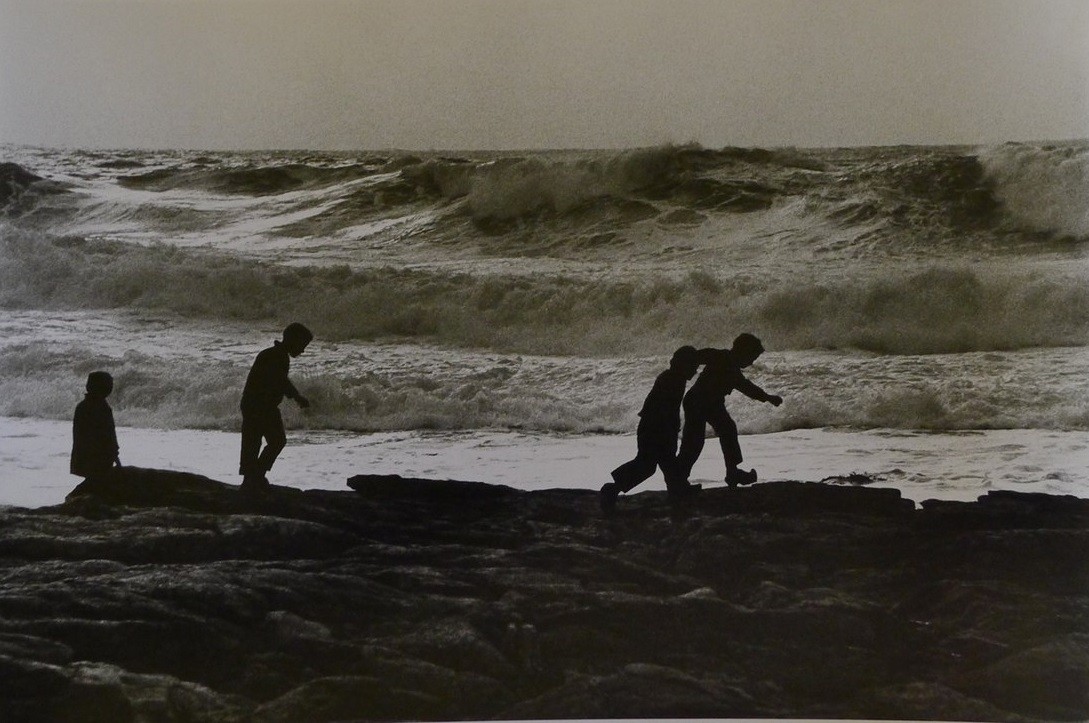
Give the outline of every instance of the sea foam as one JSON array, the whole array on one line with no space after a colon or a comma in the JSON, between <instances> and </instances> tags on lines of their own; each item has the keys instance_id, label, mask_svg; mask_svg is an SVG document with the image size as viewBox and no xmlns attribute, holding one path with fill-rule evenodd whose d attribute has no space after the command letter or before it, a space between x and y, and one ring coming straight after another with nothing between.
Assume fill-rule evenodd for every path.
<instances>
[{"instance_id":1,"label":"sea foam","mask_svg":"<svg viewBox=\"0 0 1089 723\"><path fill-rule=\"evenodd\" d=\"M439 346L328 341L320 338L292 365L292 378L313 405L304 412L288 401L282 405L290 427L355 431L517 429L545 432L629 432L635 429L642 401L669 356L592 358L458 351ZM733 393L726 402L744 433L826 427L949 430L991 428L1089 429L1089 403L1077 392L1089 369L1089 359L1076 348L1010 352L909 356L835 352L768 352L746 374L762 387L786 399L778 409ZM88 373L102 368L115 377L112 401L120 423L145 427L237 430L239 397L251 359L270 341L251 330L223 328L213 335L197 331L200 326L145 318L142 324L97 325L100 338L78 343L49 333L81 322L67 314L15 313L5 329L16 342L0 346L0 416L69 419Z\"/></svg>"},{"instance_id":2,"label":"sea foam","mask_svg":"<svg viewBox=\"0 0 1089 723\"><path fill-rule=\"evenodd\" d=\"M265 334L227 352L191 328L278 329L294 319L311 325L320 341L296 371L317 402L311 413L288 412L291 425L354 430L514 428L578 432L631 430L642 396L677 345L726 346L740 330L758 333L769 350L755 376L791 401L777 409L740 399L729 403L744 431L769 431L831 425L944 430L986 427L1085 428L1087 412L1074 380L1084 379L1089 330L1089 286L1084 263L1084 146L776 150L671 146L623 151L448 154L219 154L18 150L8 166L0 229L0 307L12 318L26 310L71 333L64 343L30 335L0 351L0 414L67 419L88 370L103 367L117 372L116 407L133 424L228 429L237 424L237 389ZM140 344L123 330L79 327L94 318L135 315ZM178 340L193 344L193 352L164 352Z\"/></svg>"},{"instance_id":3,"label":"sea foam","mask_svg":"<svg viewBox=\"0 0 1089 723\"><path fill-rule=\"evenodd\" d=\"M1010 213L1031 228L1041 231L1062 233L1079 239L1089 238L1089 148L1085 143L1042 146L1009 143L986 150L980 157L988 175L996 184L996 194Z\"/></svg>"},{"instance_id":4,"label":"sea foam","mask_svg":"<svg viewBox=\"0 0 1089 723\"><path fill-rule=\"evenodd\" d=\"M0 305L12 308L56 307L149 309L208 319L303 319L324 336L342 339L416 338L468 347L543 354L665 353L681 343L722 344L722 329L756 329L778 349L853 348L889 353L938 353L1089 344L1089 284L1075 272L974 267L879 268L831 279L754 280L743 277L718 278L697 272L675 279L578 278L561 276L491 276L408 269L293 268L247 261L212 252L67 239L11 230L0 234Z\"/></svg>"}]
</instances>

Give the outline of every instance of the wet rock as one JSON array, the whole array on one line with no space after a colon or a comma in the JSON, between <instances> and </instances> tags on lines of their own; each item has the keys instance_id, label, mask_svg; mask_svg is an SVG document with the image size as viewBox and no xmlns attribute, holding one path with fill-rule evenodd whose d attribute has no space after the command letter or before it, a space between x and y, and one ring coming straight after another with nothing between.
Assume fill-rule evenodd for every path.
<instances>
[{"instance_id":1,"label":"wet rock","mask_svg":"<svg viewBox=\"0 0 1089 723\"><path fill-rule=\"evenodd\" d=\"M524 491L472 482L357 475L343 493L274 487L261 496L242 495L237 487L193 475L127 468L110 478L82 484L59 507L0 510L0 720L246 721L406 719L484 719L498 717L895 717L986 720L1082 720L1089 717L1089 503L1077 498L995 492L971 503L928 503L918 510L895 491L854 484L777 482L736 489L713 488L678 506L656 491L622 497L614 515L602 516L594 489Z\"/></svg>"},{"instance_id":2,"label":"wet rock","mask_svg":"<svg viewBox=\"0 0 1089 723\"><path fill-rule=\"evenodd\" d=\"M412 655L448 668L478 673L498 678L508 678L513 672L513 667L500 652L471 625L462 620L450 619L428 624L400 639L400 647Z\"/></svg>"},{"instance_id":3,"label":"wet rock","mask_svg":"<svg viewBox=\"0 0 1089 723\"><path fill-rule=\"evenodd\" d=\"M520 719L616 718L719 718L762 715L763 711L742 688L727 679L700 674L687 674L667 667L645 664L631 664L611 674L595 676L579 675L546 694L503 711L502 717Z\"/></svg>"},{"instance_id":4,"label":"wet rock","mask_svg":"<svg viewBox=\"0 0 1089 723\"><path fill-rule=\"evenodd\" d=\"M1012 654L977 671L970 672L959 679L956 685L961 691L980 699L991 700L1005 708L1029 717L1050 720L1082 720L1089 705L1089 635L1073 634Z\"/></svg>"},{"instance_id":5,"label":"wet rock","mask_svg":"<svg viewBox=\"0 0 1089 723\"><path fill-rule=\"evenodd\" d=\"M997 721L1007 723L1025 723L1031 719L1003 710L980 700L967 696L940 684L919 682L871 690L852 702L850 709L853 715L879 720L892 719L925 720Z\"/></svg>"},{"instance_id":6,"label":"wet rock","mask_svg":"<svg viewBox=\"0 0 1089 723\"><path fill-rule=\"evenodd\" d=\"M256 723L323 723L327 721L362 720L428 719L439 716L439 702L428 696L400 689L394 681L386 681L371 677L342 676L315 679L260 707L254 713L252 719Z\"/></svg>"}]
</instances>

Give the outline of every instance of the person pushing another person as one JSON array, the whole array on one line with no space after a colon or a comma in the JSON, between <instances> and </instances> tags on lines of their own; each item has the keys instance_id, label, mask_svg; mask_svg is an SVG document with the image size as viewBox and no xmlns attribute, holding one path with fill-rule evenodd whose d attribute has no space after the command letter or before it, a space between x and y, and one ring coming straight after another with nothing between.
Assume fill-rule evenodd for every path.
<instances>
[{"instance_id":1,"label":"person pushing another person","mask_svg":"<svg viewBox=\"0 0 1089 723\"><path fill-rule=\"evenodd\" d=\"M693 346L681 346L672 356L669 368L658 375L639 413L640 419L637 429L637 456L612 471L613 482L607 483L600 489L599 498L602 509L607 512L614 508L618 495L629 491L652 475L657 467L662 469L670 497L679 497L698 490L699 486L688 484L685 478L678 475L676 460L678 437L680 429L680 408L687 381L693 377L698 368L697 351Z\"/></svg>"}]
</instances>

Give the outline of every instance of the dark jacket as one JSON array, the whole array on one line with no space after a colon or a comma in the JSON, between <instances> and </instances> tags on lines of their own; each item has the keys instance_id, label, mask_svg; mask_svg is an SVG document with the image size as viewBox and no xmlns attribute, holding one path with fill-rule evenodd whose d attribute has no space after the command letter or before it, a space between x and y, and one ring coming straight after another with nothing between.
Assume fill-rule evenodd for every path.
<instances>
[{"instance_id":1,"label":"dark jacket","mask_svg":"<svg viewBox=\"0 0 1089 723\"><path fill-rule=\"evenodd\" d=\"M696 352L699 363L705 367L686 396L686 403L714 404L723 402L726 395L736 390L757 401L767 401L769 397L767 393L744 376L740 365L731 351L727 349L704 348Z\"/></svg>"},{"instance_id":2,"label":"dark jacket","mask_svg":"<svg viewBox=\"0 0 1089 723\"><path fill-rule=\"evenodd\" d=\"M657 434L670 435L675 439L680 427L680 408L688 379L680 372L671 368L659 374L646 398L639 414L641 418L638 427L638 434Z\"/></svg>"},{"instance_id":3,"label":"dark jacket","mask_svg":"<svg viewBox=\"0 0 1089 723\"><path fill-rule=\"evenodd\" d=\"M119 458L119 449L112 410L104 397L88 393L76 407L73 422L73 444L70 465L70 472L75 475L87 477L108 472Z\"/></svg>"},{"instance_id":4,"label":"dark jacket","mask_svg":"<svg viewBox=\"0 0 1089 723\"><path fill-rule=\"evenodd\" d=\"M290 354L280 341L276 341L273 346L266 349L258 354L249 372L242 395L241 406L243 413L253 411L259 412L272 409L278 406L284 397L296 398L300 395L288 378L290 363Z\"/></svg>"}]
</instances>

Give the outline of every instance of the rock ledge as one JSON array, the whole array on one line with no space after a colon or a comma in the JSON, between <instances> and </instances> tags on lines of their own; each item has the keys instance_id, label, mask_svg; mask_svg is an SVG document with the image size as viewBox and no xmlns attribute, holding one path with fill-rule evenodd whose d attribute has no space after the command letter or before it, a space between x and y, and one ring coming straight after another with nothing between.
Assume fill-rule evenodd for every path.
<instances>
[{"instance_id":1,"label":"rock ledge","mask_svg":"<svg viewBox=\"0 0 1089 723\"><path fill-rule=\"evenodd\" d=\"M893 490L792 481L708 490L682 505L671 505L662 492L623 496L616 514L602 517L593 490L526 491L479 483L358 475L342 493L275 487L257 499L233 486L189 474L128 468L111 480L81 483L62 505L34 510L0 507L0 721L315 721L413 719L688 717L898 718L1015 721L1089 719L1089 500L996 491L971 503L925 503L920 510Z\"/></svg>"}]
</instances>

